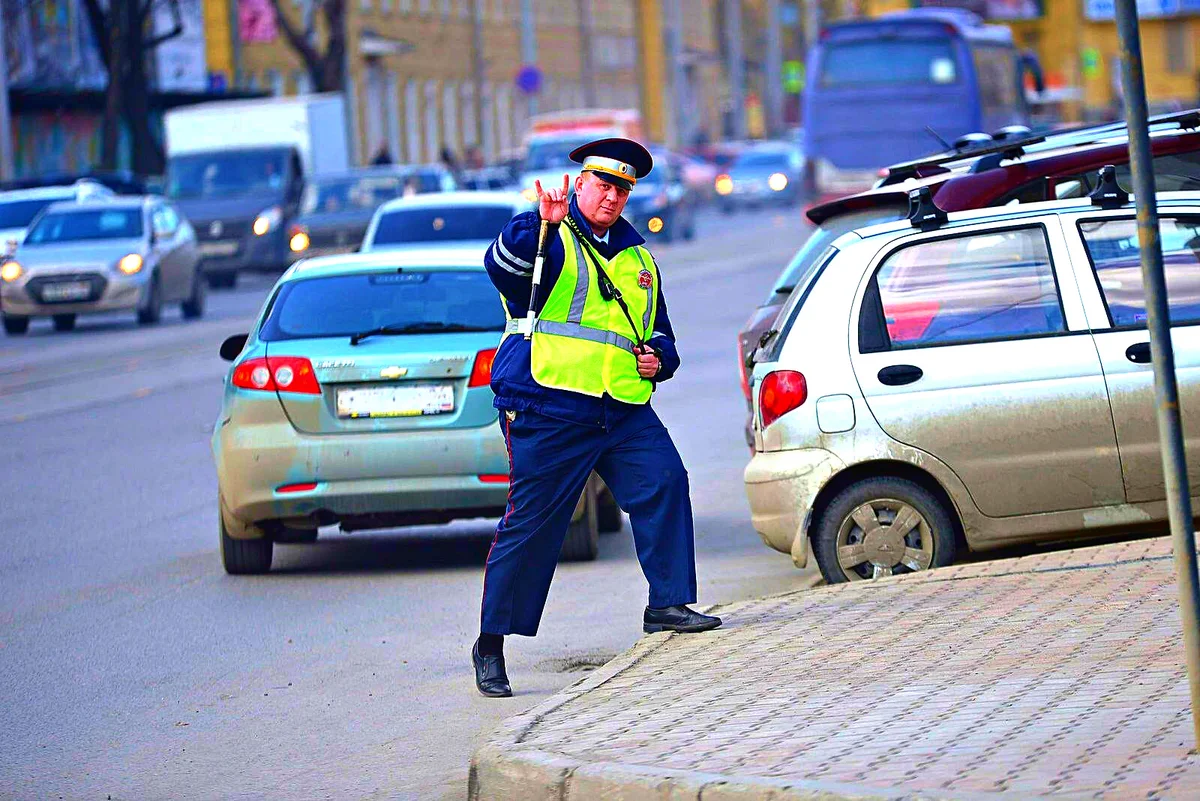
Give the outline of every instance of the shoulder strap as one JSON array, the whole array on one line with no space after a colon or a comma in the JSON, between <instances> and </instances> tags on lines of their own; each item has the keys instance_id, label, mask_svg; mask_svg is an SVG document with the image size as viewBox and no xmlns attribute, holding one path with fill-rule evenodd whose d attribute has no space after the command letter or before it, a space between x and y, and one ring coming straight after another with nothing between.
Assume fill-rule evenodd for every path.
<instances>
[{"instance_id":1,"label":"shoulder strap","mask_svg":"<svg viewBox=\"0 0 1200 801\"><path fill-rule=\"evenodd\" d=\"M600 260L587 238L582 235L573 219L568 216L564 221L574 236L578 239L597 273L602 297L606 300L615 300L618 304L629 324L634 335L634 340L640 349L644 345L644 332L639 331L632 317L620 291L609 277L601 265Z\"/></svg>"}]
</instances>

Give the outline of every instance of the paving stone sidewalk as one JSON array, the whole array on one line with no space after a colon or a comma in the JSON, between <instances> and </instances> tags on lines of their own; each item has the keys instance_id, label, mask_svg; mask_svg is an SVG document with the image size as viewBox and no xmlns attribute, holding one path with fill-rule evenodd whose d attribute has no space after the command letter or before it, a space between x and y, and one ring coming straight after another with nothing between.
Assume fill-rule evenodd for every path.
<instances>
[{"instance_id":1,"label":"paving stone sidewalk","mask_svg":"<svg viewBox=\"0 0 1200 801\"><path fill-rule=\"evenodd\" d=\"M724 628L700 635L655 634L548 702L508 721L472 759L469 791L472 799L744 799L941 798L1200 799L1200 759L1194 751L1170 540L1160 538L946 568L916 575L814 589L722 607Z\"/></svg>"}]
</instances>

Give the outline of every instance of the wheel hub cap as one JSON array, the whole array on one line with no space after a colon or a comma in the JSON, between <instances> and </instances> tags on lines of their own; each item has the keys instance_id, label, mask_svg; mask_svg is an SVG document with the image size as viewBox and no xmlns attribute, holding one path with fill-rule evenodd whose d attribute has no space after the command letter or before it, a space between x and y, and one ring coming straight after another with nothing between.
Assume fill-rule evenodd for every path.
<instances>
[{"instance_id":1,"label":"wheel hub cap","mask_svg":"<svg viewBox=\"0 0 1200 801\"><path fill-rule=\"evenodd\" d=\"M894 531L892 526L886 526L866 534L863 544L868 559L871 563L887 567L894 567L900 563L904 555L906 545L904 539L904 534Z\"/></svg>"}]
</instances>

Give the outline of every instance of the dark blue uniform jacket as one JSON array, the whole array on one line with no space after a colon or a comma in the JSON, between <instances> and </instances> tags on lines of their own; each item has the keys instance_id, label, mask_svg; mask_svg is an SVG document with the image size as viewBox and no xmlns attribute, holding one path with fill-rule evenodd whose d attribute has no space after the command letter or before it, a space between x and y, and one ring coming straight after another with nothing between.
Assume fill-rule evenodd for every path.
<instances>
[{"instance_id":1,"label":"dark blue uniform jacket","mask_svg":"<svg viewBox=\"0 0 1200 801\"><path fill-rule=\"evenodd\" d=\"M552 417L572 422L609 427L635 407L606 396L599 398L538 385L531 375L531 343L515 333L506 337L498 352L493 366L491 384L495 397L495 407L504 410L530 410ZM540 220L536 212L526 212L513 218L486 253L485 266L491 279L503 297L510 315L515 319L524 318L528 310ZM662 367L654 381L659 382L669 379L679 367L680 362L661 284L661 275L655 275L659 287L654 330L646 343L660 352ZM626 248L644 244L644 240L623 217L610 229L607 244L591 236L591 229L572 198L569 211L580 229L587 235L599 254L608 260ZM563 244L559 236L551 236L548 243L536 311L540 310L565 265Z\"/></svg>"}]
</instances>

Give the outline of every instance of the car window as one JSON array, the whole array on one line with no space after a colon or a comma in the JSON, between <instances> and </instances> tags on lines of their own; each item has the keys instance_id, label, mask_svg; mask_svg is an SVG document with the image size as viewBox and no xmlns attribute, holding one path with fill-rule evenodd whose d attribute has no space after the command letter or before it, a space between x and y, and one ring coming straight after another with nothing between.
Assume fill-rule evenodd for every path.
<instances>
[{"instance_id":1,"label":"car window","mask_svg":"<svg viewBox=\"0 0 1200 801\"><path fill-rule=\"evenodd\" d=\"M348 336L382 326L400 327L410 325L437 324L500 332L505 326L504 311L488 276L481 270L427 271L405 268L404 272L341 275L310 278L284 283L273 303L259 336L264 342L302 338Z\"/></svg>"},{"instance_id":2,"label":"car window","mask_svg":"<svg viewBox=\"0 0 1200 801\"><path fill-rule=\"evenodd\" d=\"M834 44L828 47L819 69L819 83L822 88L831 89L883 85L946 85L958 82L957 60L953 43L947 36L928 39L879 39Z\"/></svg>"},{"instance_id":3,"label":"car window","mask_svg":"<svg viewBox=\"0 0 1200 801\"><path fill-rule=\"evenodd\" d=\"M1101 221L1086 221L1078 224L1107 307L1110 321L1114 327L1145 327L1147 319L1135 219L1110 219ZM1160 218L1160 233L1171 320L1172 324L1200 322L1200 218Z\"/></svg>"},{"instance_id":4,"label":"car window","mask_svg":"<svg viewBox=\"0 0 1200 801\"><path fill-rule=\"evenodd\" d=\"M1200 151L1159 155L1153 159L1153 169L1157 191L1187 191L1200 190ZM1096 187L1098 169L1093 169L1084 172L1060 177L1055 180L1055 198L1060 199L1080 198L1088 194ZM1115 165L1118 184L1128 192L1132 192L1131 165L1127 162Z\"/></svg>"},{"instance_id":5,"label":"car window","mask_svg":"<svg viewBox=\"0 0 1200 801\"><path fill-rule=\"evenodd\" d=\"M152 225L156 236L163 238L169 238L175 235L175 227L172 220L164 207L156 207L152 213Z\"/></svg>"},{"instance_id":6,"label":"car window","mask_svg":"<svg viewBox=\"0 0 1200 801\"><path fill-rule=\"evenodd\" d=\"M513 209L508 206L464 206L455 206L401 209L385 213L380 217L370 246L412 243L494 239L514 215Z\"/></svg>"},{"instance_id":7,"label":"car window","mask_svg":"<svg viewBox=\"0 0 1200 801\"><path fill-rule=\"evenodd\" d=\"M82 211L56 212L43 215L31 229L25 241L29 244L40 244L60 242L128 238L140 238L143 234L143 214L140 208L125 209L99 209Z\"/></svg>"},{"instance_id":8,"label":"car window","mask_svg":"<svg viewBox=\"0 0 1200 801\"><path fill-rule=\"evenodd\" d=\"M334 213L350 210L373 210L386 201L399 197L404 189L403 178L398 175L381 175L377 176L345 177L322 179L311 182L305 188L300 210L301 214Z\"/></svg>"},{"instance_id":9,"label":"car window","mask_svg":"<svg viewBox=\"0 0 1200 801\"><path fill-rule=\"evenodd\" d=\"M790 296L787 303L780 312L775 321L780 331L769 344L769 349L765 354L760 351L756 352L756 361L775 361L779 359L784 344L805 302L826 268L840 251L831 245L822 251L818 258L814 260L812 270L805 274L801 282ZM778 320L785 320L780 326Z\"/></svg>"},{"instance_id":10,"label":"car window","mask_svg":"<svg viewBox=\"0 0 1200 801\"><path fill-rule=\"evenodd\" d=\"M51 199L36 199L30 200L0 201L0 229L19 228L26 228L38 213L55 200Z\"/></svg>"},{"instance_id":11,"label":"car window","mask_svg":"<svg viewBox=\"0 0 1200 801\"><path fill-rule=\"evenodd\" d=\"M914 244L892 253L878 269L864 303L863 314L882 314L891 349L995 340L1064 332L1064 319L1044 230L1040 226L948 237Z\"/></svg>"}]
</instances>

